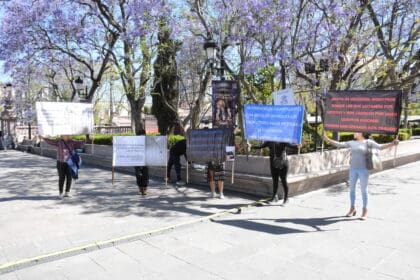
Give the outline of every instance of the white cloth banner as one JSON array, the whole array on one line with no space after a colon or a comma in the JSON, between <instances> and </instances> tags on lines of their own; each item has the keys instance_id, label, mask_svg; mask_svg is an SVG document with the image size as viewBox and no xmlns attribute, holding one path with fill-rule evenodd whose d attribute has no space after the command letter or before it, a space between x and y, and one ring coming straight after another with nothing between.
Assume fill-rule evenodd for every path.
<instances>
[{"instance_id":1,"label":"white cloth banner","mask_svg":"<svg viewBox=\"0 0 420 280\"><path fill-rule=\"evenodd\" d=\"M294 97L294 93L293 89L286 89L282 90L276 91L271 95L273 95L274 105L296 105L296 102Z\"/></svg>"},{"instance_id":2,"label":"white cloth banner","mask_svg":"<svg viewBox=\"0 0 420 280\"><path fill-rule=\"evenodd\" d=\"M166 166L167 162L167 136L113 136L113 166Z\"/></svg>"},{"instance_id":3,"label":"white cloth banner","mask_svg":"<svg viewBox=\"0 0 420 280\"><path fill-rule=\"evenodd\" d=\"M146 165L149 166L166 166L167 164L167 137L165 136L147 136L146 139Z\"/></svg>"},{"instance_id":4,"label":"white cloth banner","mask_svg":"<svg viewBox=\"0 0 420 280\"><path fill-rule=\"evenodd\" d=\"M145 136L113 136L113 166L146 166L146 159L145 155L146 143Z\"/></svg>"},{"instance_id":5,"label":"white cloth banner","mask_svg":"<svg viewBox=\"0 0 420 280\"><path fill-rule=\"evenodd\" d=\"M88 134L93 133L94 124L93 123L93 105L86 103L76 103L54 102L37 102L36 105L38 129L38 133L41 135L65 135Z\"/></svg>"}]
</instances>

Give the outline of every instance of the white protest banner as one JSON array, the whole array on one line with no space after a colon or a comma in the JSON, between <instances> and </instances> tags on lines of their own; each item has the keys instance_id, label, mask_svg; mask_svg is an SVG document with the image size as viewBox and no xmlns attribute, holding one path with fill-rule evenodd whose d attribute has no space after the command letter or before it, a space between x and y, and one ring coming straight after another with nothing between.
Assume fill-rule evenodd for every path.
<instances>
[{"instance_id":1,"label":"white protest banner","mask_svg":"<svg viewBox=\"0 0 420 280\"><path fill-rule=\"evenodd\" d=\"M294 93L293 89L283 89L285 90L280 90L273 92L272 96L273 94L274 105L296 105L296 102L294 97Z\"/></svg>"},{"instance_id":2,"label":"white protest banner","mask_svg":"<svg viewBox=\"0 0 420 280\"><path fill-rule=\"evenodd\" d=\"M145 154L146 146L146 136L113 136L113 166L146 166L146 158Z\"/></svg>"},{"instance_id":3,"label":"white protest banner","mask_svg":"<svg viewBox=\"0 0 420 280\"><path fill-rule=\"evenodd\" d=\"M76 103L54 102L37 102L36 105L38 129L38 133L41 135L65 135L88 134L93 133L93 105L85 103Z\"/></svg>"},{"instance_id":4,"label":"white protest banner","mask_svg":"<svg viewBox=\"0 0 420 280\"><path fill-rule=\"evenodd\" d=\"M166 166L167 164L167 137L165 136L147 136L146 139L146 165L149 166Z\"/></svg>"}]
</instances>

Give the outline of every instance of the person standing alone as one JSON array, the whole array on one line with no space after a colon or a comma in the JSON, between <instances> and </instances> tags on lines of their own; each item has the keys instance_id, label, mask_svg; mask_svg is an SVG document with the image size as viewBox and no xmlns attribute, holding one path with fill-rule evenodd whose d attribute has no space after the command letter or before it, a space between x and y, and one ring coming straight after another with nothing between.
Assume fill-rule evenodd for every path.
<instances>
[{"instance_id":1,"label":"person standing alone","mask_svg":"<svg viewBox=\"0 0 420 280\"><path fill-rule=\"evenodd\" d=\"M78 140L80 141L71 140L69 135L62 135L60 139L52 139L46 138L41 136L41 138L49 145L57 147L57 168L59 179L59 198L63 197L68 197L71 188L72 180L72 175L71 170L67 163L67 161L70 157L72 151L76 149L80 148L87 142L84 140ZM66 187L63 195L64 183L66 183Z\"/></svg>"}]
</instances>

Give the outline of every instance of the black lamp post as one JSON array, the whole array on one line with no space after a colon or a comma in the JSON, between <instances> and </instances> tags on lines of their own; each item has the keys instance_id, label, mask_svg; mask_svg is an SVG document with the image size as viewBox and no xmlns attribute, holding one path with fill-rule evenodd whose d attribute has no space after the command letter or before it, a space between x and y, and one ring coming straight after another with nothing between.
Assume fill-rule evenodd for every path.
<instances>
[{"instance_id":1,"label":"black lamp post","mask_svg":"<svg viewBox=\"0 0 420 280\"><path fill-rule=\"evenodd\" d=\"M75 81L74 80L76 90L81 101L86 101L87 99L87 90L84 86L84 83L80 76L79 75Z\"/></svg>"},{"instance_id":2,"label":"black lamp post","mask_svg":"<svg viewBox=\"0 0 420 280\"><path fill-rule=\"evenodd\" d=\"M315 74L316 82L316 84L317 90L320 86L320 74L323 72L327 72L329 69L328 60L326 59L322 59L319 61L319 65L317 65L313 63L305 63L305 70L306 74ZM320 98L320 96L316 91L315 107L316 105L315 112L315 130L314 135L315 147L315 151L317 151L318 137L317 129L318 127L318 116L319 118L318 107L319 103L318 102Z\"/></svg>"},{"instance_id":3,"label":"black lamp post","mask_svg":"<svg viewBox=\"0 0 420 280\"><path fill-rule=\"evenodd\" d=\"M206 40L203 46L203 47L206 52L207 60L211 62L210 63L211 68L216 70L217 71L217 75L223 80L225 79L224 74L225 67L224 55L224 51L227 46L222 46L218 47L216 42L209 36ZM220 62L219 67L214 67L214 63L218 61ZM220 51L220 59L218 59L218 54Z\"/></svg>"}]
</instances>

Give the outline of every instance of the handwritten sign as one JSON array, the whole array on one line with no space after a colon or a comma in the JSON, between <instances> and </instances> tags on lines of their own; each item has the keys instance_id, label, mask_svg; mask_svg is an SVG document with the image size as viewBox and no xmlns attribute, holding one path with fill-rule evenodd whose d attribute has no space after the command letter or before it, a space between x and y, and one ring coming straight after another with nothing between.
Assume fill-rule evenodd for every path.
<instances>
[{"instance_id":1,"label":"handwritten sign","mask_svg":"<svg viewBox=\"0 0 420 280\"><path fill-rule=\"evenodd\" d=\"M167 137L165 136L146 136L146 165L149 166L166 166L167 162Z\"/></svg>"},{"instance_id":2,"label":"handwritten sign","mask_svg":"<svg viewBox=\"0 0 420 280\"><path fill-rule=\"evenodd\" d=\"M36 104L38 131L40 135L65 135L88 134L93 133L93 105L84 103L75 103L53 102L37 102Z\"/></svg>"},{"instance_id":3,"label":"handwritten sign","mask_svg":"<svg viewBox=\"0 0 420 280\"><path fill-rule=\"evenodd\" d=\"M146 145L146 140L145 136L113 136L113 166L146 166L146 157L145 153Z\"/></svg>"}]
</instances>

